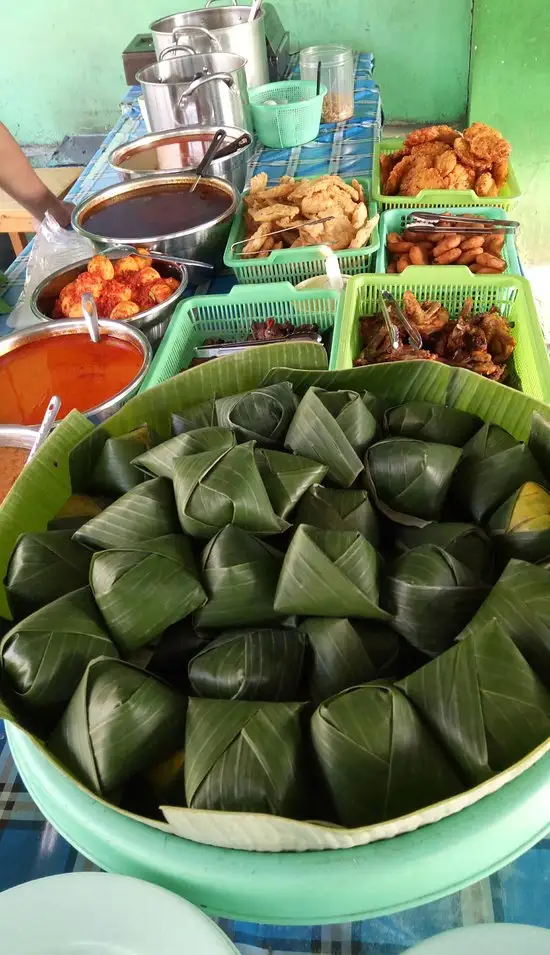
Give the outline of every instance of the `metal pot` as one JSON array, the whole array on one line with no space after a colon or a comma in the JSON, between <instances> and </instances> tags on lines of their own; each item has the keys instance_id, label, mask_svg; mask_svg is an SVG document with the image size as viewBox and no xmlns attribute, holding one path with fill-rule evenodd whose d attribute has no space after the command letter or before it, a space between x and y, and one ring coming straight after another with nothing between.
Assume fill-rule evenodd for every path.
<instances>
[{"instance_id":1,"label":"metal pot","mask_svg":"<svg viewBox=\"0 0 550 955\"><path fill-rule=\"evenodd\" d=\"M175 306L183 294L188 284L187 269L182 264L153 258L153 265L163 277L172 277L181 282L180 287L166 300L127 320L127 324L142 331L153 345L157 344L165 333ZM85 270L89 259L82 259L68 267L66 266L54 272L37 285L31 296L30 307L37 320L41 322L62 321L50 317L56 299L63 288ZM111 261L123 257L128 253L118 250L104 253Z\"/></svg>"},{"instance_id":2,"label":"metal pot","mask_svg":"<svg viewBox=\"0 0 550 955\"><path fill-rule=\"evenodd\" d=\"M109 158L110 166L122 176L124 181L142 177L163 174L174 174L195 169L204 156L214 134L219 127L211 126L196 126L183 129L150 134L119 147L111 153ZM224 147L238 140L244 135L249 135L249 144L238 149L229 156L213 161L208 169L211 175L229 182L240 192L244 189L247 175L247 164L253 148L252 137L245 130L234 127L222 126L226 133L227 137Z\"/></svg>"},{"instance_id":3,"label":"metal pot","mask_svg":"<svg viewBox=\"0 0 550 955\"><path fill-rule=\"evenodd\" d=\"M217 127L227 125L242 128L251 133L253 129L243 57L229 53L215 53L200 55L181 55L147 67L136 74L136 79L142 85L147 115L153 132L164 131L175 128L202 125Z\"/></svg>"},{"instance_id":4,"label":"metal pot","mask_svg":"<svg viewBox=\"0 0 550 955\"><path fill-rule=\"evenodd\" d=\"M143 358L141 369L133 380L121 391L108 400L92 408L81 410L87 417L97 422L104 420L116 412L132 397L137 393L145 378L152 360L152 350L149 341L141 331L124 322L105 320L101 320L99 324L100 330L120 340L131 343L140 350ZM34 325L8 336L0 338L0 357L32 341L42 340L59 335L87 334L87 326L83 321L73 320L63 320ZM17 431L26 429L15 428Z\"/></svg>"},{"instance_id":5,"label":"metal pot","mask_svg":"<svg viewBox=\"0 0 550 955\"><path fill-rule=\"evenodd\" d=\"M135 196L140 193L150 194L156 190L175 185L188 188L194 182L196 177L183 173L175 175L167 175L141 178L106 188L81 202L72 212L72 225L77 232L91 240L98 250L130 245L143 247L155 252L190 260L200 260L215 266L221 265L226 242L239 199L239 194L231 184L215 177L203 177L202 183L226 193L230 200L229 208L216 218L190 229L182 229L176 233L119 238L91 233L86 227L86 220L95 208ZM195 280L190 273L190 282Z\"/></svg>"},{"instance_id":6,"label":"metal pot","mask_svg":"<svg viewBox=\"0 0 550 955\"><path fill-rule=\"evenodd\" d=\"M156 55L159 61L163 52L181 44L198 52L207 52L218 49L225 52L238 54L246 58L246 75L249 87L264 85L270 81L267 51L265 25L265 13L261 6L256 13L254 21L249 24L250 7L237 5L235 0L233 4L215 8L211 6L214 0L207 0L205 8L172 15L155 21L151 26Z\"/></svg>"}]
</instances>

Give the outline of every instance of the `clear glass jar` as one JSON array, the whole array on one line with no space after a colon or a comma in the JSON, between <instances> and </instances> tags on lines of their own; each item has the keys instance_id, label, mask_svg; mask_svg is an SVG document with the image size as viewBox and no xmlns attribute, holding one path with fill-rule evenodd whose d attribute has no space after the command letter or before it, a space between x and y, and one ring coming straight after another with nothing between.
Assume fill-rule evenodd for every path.
<instances>
[{"instance_id":1,"label":"clear glass jar","mask_svg":"<svg viewBox=\"0 0 550 955\"><path fill-rule=\"evenodd\" d=\"M321 84L326 86L328 91L324 99L321 122L339 122L352 118L354 111L354 62L352 50L343 46L333 45L320 45L306 48L300 52L300 72L302 80L316 81L318 64L321 63Z\"/></svg>"}]
</instances>

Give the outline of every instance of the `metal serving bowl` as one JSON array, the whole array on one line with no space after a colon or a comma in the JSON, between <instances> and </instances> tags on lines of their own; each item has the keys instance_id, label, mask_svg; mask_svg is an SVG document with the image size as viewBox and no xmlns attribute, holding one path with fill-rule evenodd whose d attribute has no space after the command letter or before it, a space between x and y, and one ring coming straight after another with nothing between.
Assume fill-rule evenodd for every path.
<instances>
[{"instance_id":1,"label":"metal serving bowl","mask_svg":"<svg viewBox=\"0 0 550 955\"><path fill-rule=\"evenodd\" d=\"M221 265L225 245L240 196L234 185L214 177L203 177L202 184L211 186L225 193L230 200L229 208L217 217L193 228L181 230L175 233L119 238L91 233L86 227L86 220L95 209L144 193L151 194L156 190L162 190L167 186L179 186L187 190L197 177L183 173L173 175L159 175L141 178L106 188L80 203L72 212L72 225L76 231L90 240L100 251L118 246L137 245L147 249L189 260L200 260L215 266Z\"/></svg>"},{"instance_id":2,"label":"metal serving bowl","mask_svg":"<svg viewBox=\"0 0 550 955\"><path fill-rule=\"evenodd\" d=\"M90 409L78 409L89 418L97 422L105 420L117 411L132 397L136 394L144 380L151 364L152 356L151 344L140 330L120 321L99 320L100 331L121 340L130 343L138 348L142 355L142 366L135 378L123 389L107 401ZM87 334L86 322L75 320L57 320L42 324L37 324L0 339L0 357L22 346L34 341L42 340L59 335ZM30 430L23 427L15 427L12 433Z\"/></svg>"},{"instance_id":3,"label":"metal serving bowl","mask_svg":"<svg viewBox=\"0 0 550 955\"><path fill-rule=\"evenodd\" d=\"M247 176L247 164L253 149L253 138L246 130L236 127L223 125L219 127L211 126L194 126L150 134L120 146L112 152L109 158L110 166L127 181L145 176L170 175L194 170L203 158L217 129L224 128L227 138L223 145L225 148L245 135L249 137L248 145L243 146L230 155L214 161L209 165L211 175L229 182L241 193L244 188Z\"/></svg>"},{"instance_id":4,"label":"metal serving bowl","mask_svg":"<svg viewBox=\"0 0 550 955\"><path fill-rule=\"evenodd\" d=\"M180 286L168 299L125 321L129 325L142 331L153 345L157 345L165 333L175 306L183 294L188 284L188 274L185 266L175 261L169 262L165 260L157 259L153 258L153 266L163 278L170 277L175 278L180 282ZM62 289L80 274L85 272L89 259L81 259L69 267L65 267L54 272L37 286L31 296L30 307L37 320L41 322L62 321L50 318L55 302ZM103 252L112 261L126 256L128 252L116 250Z\"/></svg>"}]
</instances>

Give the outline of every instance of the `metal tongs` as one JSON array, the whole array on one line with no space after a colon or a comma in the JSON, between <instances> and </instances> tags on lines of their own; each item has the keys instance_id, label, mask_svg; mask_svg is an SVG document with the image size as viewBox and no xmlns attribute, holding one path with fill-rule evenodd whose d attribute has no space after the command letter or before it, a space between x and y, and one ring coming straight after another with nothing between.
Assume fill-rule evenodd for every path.
<instances>
[{"instance_id":1,"label":"metal tongs","mask_svg":"<svg viewBox=\"0 0 550 955\"><path fill-rule=\"evenodd\" d=\"M423 344L422 337L416 328L408 319L400 307L392 294L386 290L381 290L379 296L380 308L388 333L392 350L397 350L401 344L399 337L399 331L394 321L394 317L402 324L409 338L411 344L415 349L420 350ZM393 311L393 317L390 311L390 307Z\"/></svg>"},{"instance_id":2,"label":"metal tongs","mask_svg":"<svg viewBox=\"0 0 550 955\"><path fill-rule=\"evenodd\" d=\"M449 233L456 232L463 235L492 234L515 235L520 225L517 221L505 219L491 219L473 214L457 215L450 215L433 212L413 212L407 218L405 226L417 232L434 233Z\"/></svg>"},{"instance_id":3,"label":"metal tongs","mask_svg":"<svg viewBox=\"0 0 550 955\"><path fill-rule=\"evenodd\" d=\"M322 343L322 339L321 335L313 336L298 335L288 338L282 337L264 340L242 341L226 342L215 345L204 345L195 347L194 352L196 358L207 359L225 356L239 352L247 348L273 344L301 342L305 341L309 342Z\"/></svg>"},{"instance_id":4,"label":"metal tongs","mask_svg":"<svg viewBox=\"0 0 550 955\"><path fill-rule=\"evenodd\" d=\"M248 255L257 256L259 252L242 252L240 247L246 245L254 236L249 236L248 238L231 243L231 252L242 255ZM301 227L296 222L296 224L264 234L262 237L262 241L269 237L281 234L290 231L295 231ZM322 224L335 218L335 216L331 215L313 220L309 220L301 225L313 226L318 224ZM312 242L312 247L316 244Z\"/></svg>"}]
</instances>

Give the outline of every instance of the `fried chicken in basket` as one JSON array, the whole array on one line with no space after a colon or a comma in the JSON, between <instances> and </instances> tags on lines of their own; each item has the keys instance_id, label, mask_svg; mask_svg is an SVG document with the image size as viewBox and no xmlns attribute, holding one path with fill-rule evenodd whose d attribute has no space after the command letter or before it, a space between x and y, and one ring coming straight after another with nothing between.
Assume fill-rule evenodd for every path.
<instances>
[{"instance_id":1,"label":"fried chicken in basket","mask_svg":"<svg viewBox=\"0 0 550 955\"><path fill-rule=\"evenodd\" d=\"M380 177L382 194L387 195L415 196L423 190L474 190L479 197L496 197L509 178L508 160L511 150L510 144L499 131L477 121L462 133L445 125L438 125L415 130L406 137L402 148L392 153L380 153Z\"/></svg>"},{"instance_id":2,"label":"fried chicken in basket","mask_svg":"<svg viewBox=\"0 0 550 955\"><path fill-rule=\"evenodd\" d=\"M354 362L356 366L392 361L425 359L436 360L452 366L466 368L493 380L504 381L508 371L506 363L514 351L515 341L506 320L495 306L485 313L473 314L473 299L467 298L459 315L455 320L450 317L448 310L438 302L427 301L420 303L411 291L405 291L403 298L403 309L406 316L419 332L422 338L422 349L416 349L409 343L406 331L393 311L393 307L389 306L390 315L397 332L398 347L393 350L383 317L380 313L360 319L361 354Z\"/></svg>"}]
</instances>

